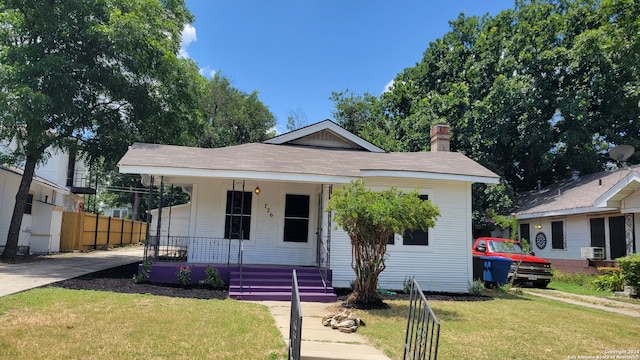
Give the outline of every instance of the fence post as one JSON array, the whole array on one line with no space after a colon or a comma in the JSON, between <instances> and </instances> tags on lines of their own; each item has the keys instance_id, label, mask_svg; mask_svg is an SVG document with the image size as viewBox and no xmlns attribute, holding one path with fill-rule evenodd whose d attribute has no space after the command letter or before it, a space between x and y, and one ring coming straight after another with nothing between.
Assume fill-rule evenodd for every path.
<instances>
[{"instance_id":1,"label":"fence post","mask_svg":"<svg viewBox=\"0 0 640 360\"><path fill-rule=\"evenodd\" d=\"M121 247L123 245L124 227L125 219L123 218L121 218L121 224L120 239L120 243Z\"/></svg>"}]
</instances>

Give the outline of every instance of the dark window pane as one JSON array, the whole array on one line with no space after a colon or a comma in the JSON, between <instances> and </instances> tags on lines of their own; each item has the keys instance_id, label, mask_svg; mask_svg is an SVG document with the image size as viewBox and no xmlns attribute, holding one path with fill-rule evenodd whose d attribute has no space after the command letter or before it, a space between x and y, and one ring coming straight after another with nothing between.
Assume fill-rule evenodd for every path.
<instances>
[{"instance_id":1,"label":"dark window pane","mask_svg":"<svg viewBox=\"0 0 640 360\"><path fill-rule=\"evenodd\" d=\"M252 192L232 191L228 191L227 194L226 210L226 214L237 214L250 215L251 213Z\"/></svg>"},{"instance_id":2,"label":"dark window pane","mask_svg":"<svg viewBox=\"0 0 640 360\"><path fill-rule=\"evenodd\" d=\"M552 249L564 249L564 244L563 225L563 221L556 221L551 223L552 227Z\"/></svg>"},{"instance_id":3,"label":"dark window pane","mask_svg":"<svg viewBox=\"0 0 640 360\"><path fill-rule=\"evenodd\" d=\"M403 245L428 245L428 232L418 229L411 231L405 231L403 238ZM424 200L428 200L428 195L419 195L420 199L424 201Z\"/></svg>"},{"instance_id":4,"label":"dark window pane","mask_svg":"<svg viewBox=\"0 0 640 360\"><path fill-rule=\"evenodd\" d=\"M293 195L287 194L286 198L285 217L305 218L309 218L309 205L310 197L306 195Z\"/></svg>"},{"instance_id":5,"label":"dark window pane","mask_svg":"<svg viewBox=\"0 0 640 360\"><path fill-rule=\"evenodd\" d=\"M591 247L605 247L605 218L591 218L590 221L590 225Z\"/></svg>"},{"instance_id":6,"label":"dark window pane","mask_svg":"<svg viewBox=\"0 0 640 360\"><path fill-rule=\"evenodd\" d=\"M530 236L530 224L520 224L520 240L525 239L531 244L532 240Z\"/></svg>"},{"instance_id":7,"label":"dark window pane","mask_svg":"<svg viewBox=\"0 0 640 360\"><path fill-rule=\"evenodd\" d=\"M286 194L285 211L284 234L284 241L291 242L308 242L309 211L310 197L307 195L296 195Z\"/></svg>"},{"instance_id":8,"label":"dark window pane","mask_svg":"<svg viewBox=\"0 0 640 360\"><path fill-rule=\"evenodd\" d=\"M26 214L32 214L33 195L34 194L28 194L24 210L25 215Z\"/></svg>"},{"instance_id":9,"label":"dark window pane","mask_svg":"<svg viewBox=\"0 0 640 360\"><path fill-rule=\"evenodd\" d=\"M391 234L387 240L387 244L391 244L391 245L395 244L395 234Z\"/></svg>"},{"instance_id":10,"label":"dark window pane","mask_svg":"<svg viewBox=\"0 0 640 360\"><path fill-rule=\"evenodd\" d=\"M307 242L308 232L308 219L285 219L284 241L293 242Z\"/></svg>"},{"instance_id":11,"label":"dark window pane","mask_svg":"<svg viewBox=\"0 0 640 360\"><path fill-rule=\"evenodd\" d=\"M251 218L250 216L232 215L225 215L225 239L240 239L242 234L242 240L249 240Z\"/></svg>"},{"instance_id":12,"label":"dark window pane","mask_svg":"<svg viewBox=\"0 0 640 360\"><path fill-rule=\"evenodd\" d=\"M251 210L252 192L232 191L227 191L226 213L225 220L225 238L230 239L239 239L248 240L250 236Z\"/></svg>"},{"instance_id":13,"label":"dark window pane","mask_svg":"<svg viewBox=\"0 0 640 360\"><path fill-rule=\"evenodd\" d=\"M426 231L420 230L415 230L411 231L405 231L403 238L403 245L428 245L428 235Z\"/></svg>"}]
</instances>

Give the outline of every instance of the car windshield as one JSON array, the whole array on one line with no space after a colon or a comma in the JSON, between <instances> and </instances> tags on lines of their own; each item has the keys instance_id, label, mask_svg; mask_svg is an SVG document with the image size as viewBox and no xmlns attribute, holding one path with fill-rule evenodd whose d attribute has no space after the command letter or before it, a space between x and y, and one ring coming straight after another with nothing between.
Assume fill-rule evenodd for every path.
<instances>
[{"instance_id":1,"label":"car windshield","mask_svg":"<svg viewBox=\"0 0 640 360\"><path fill-rule=\"evenodd\" d=\"M501 253L505 253L522 254L523 252L520 244L514 242L494 241L490 241L489 244L492 252Z\"/></svg>"}]
</instances>

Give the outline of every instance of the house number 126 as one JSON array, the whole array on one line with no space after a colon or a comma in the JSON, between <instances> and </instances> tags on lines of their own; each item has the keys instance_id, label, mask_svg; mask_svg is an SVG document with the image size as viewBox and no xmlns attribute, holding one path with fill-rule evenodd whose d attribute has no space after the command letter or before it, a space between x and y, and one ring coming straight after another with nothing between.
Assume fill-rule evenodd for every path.
<instances>
[{"instance_id":1,"label":"house number 126","mask_svg":"<svg viewBox=\"0 0 640 360\"><path fill-rule=\"evenodd\" d=\"M267 206L269 205L265 203L264 205L264 209L265 208L267 213L268 213L270 217L273 217L274 216L272 212L271 211L270 207Z\"/></svg>"}]
</instances>

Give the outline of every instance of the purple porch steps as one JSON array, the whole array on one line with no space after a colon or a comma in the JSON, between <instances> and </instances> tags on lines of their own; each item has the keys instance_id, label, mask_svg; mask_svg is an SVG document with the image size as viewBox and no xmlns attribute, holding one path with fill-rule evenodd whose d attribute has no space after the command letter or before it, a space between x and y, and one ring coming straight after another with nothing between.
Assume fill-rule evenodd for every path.
<instances>
[{"instance_id":1,"label":"purple porch steps","mask_svg":"<svg viewBox=\"0 0 640 360\"><path fill-rule=\"evenodd\" d=\"M260 300L291 301L292 275L292 268L245 268L242 272L242 288L240 285L241 278L240 271L230 271L229 297L240 300ZM319 271L314 268L296 268L300 297L301 301L314 302L335 302L338 298L333 292L331 285L330 278L327 282L326 293Z\"/></svg>"}]
</instances>

